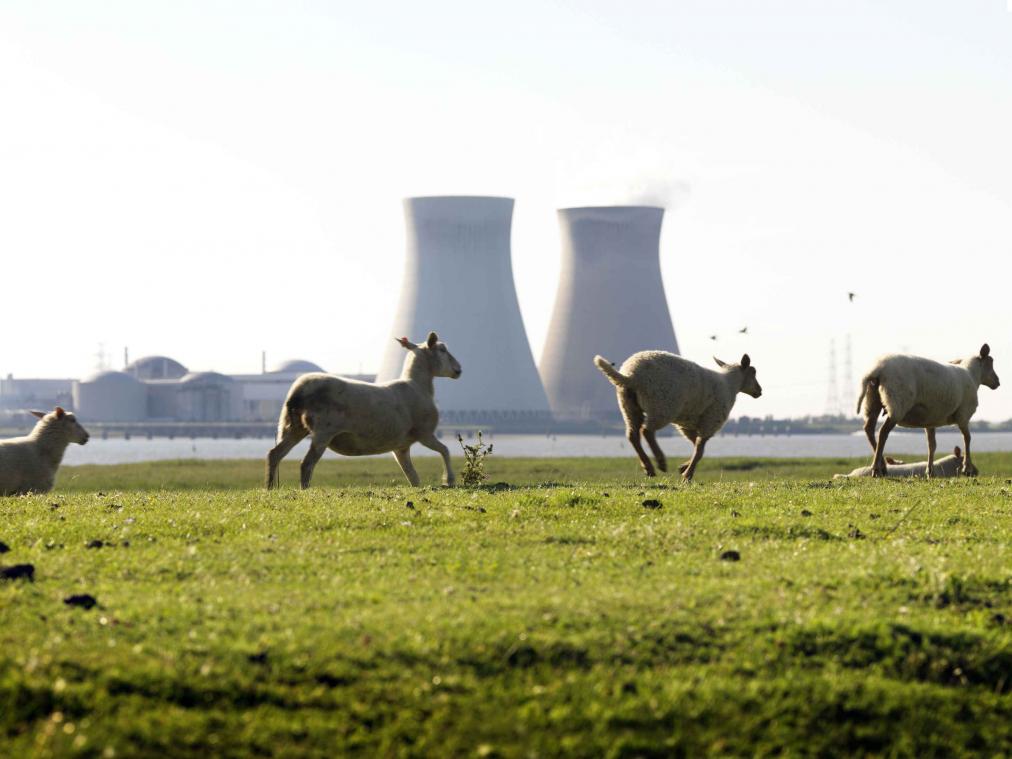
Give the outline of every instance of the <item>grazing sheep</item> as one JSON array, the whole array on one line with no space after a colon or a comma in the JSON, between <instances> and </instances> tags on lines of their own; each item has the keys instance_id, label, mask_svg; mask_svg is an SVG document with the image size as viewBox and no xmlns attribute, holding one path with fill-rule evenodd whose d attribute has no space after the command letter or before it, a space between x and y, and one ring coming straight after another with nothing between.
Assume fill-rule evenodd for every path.
<instances>
[{"instance_id":1,"label":"grazing sheep","mask_svg":"<svg viewBox=\"0 0 1012 759\"><path fill-rule=\"evenodd\" d=\"M926 477L927 462L904 463L887 457L886 461L887 465L886 476L895 478L910 477ZM963 462L963 457L960 448L956 446L952 454L934 462L932 469L932 477L954 477L958 475ZM873 466L858 467L848 474L835 474L833 479L869 477L873 477Z\"/></svg>"},{"instance_id":2,"label":"grazing sheep","mask_svg":"<svg viewBox=\"0 0 1012 759\"><path fill-rule=\"evenodd\" d=\"M39 420L28 436L0 441L0 496L18 495L29 493L45 493L51 490L66 448L71 443L86 444L90 435L77 421L75 415L58 406L51 412L31 411Z\"/></svg>"},{"instance_id":3,"label":"grazing sheep","mask_svg":"<svg viewBox=\"0 0 1012 759\"><path fill-rule=\"evenodd\" d=\"M666 459L656 440L655 431L671 423L695 446L691 459L679 467L686 481L691 481L707 442L726 422L739 391L758 399L762 391L748 355L743 356L740 365L728 365L714 357L721 371L710 370L673 354L660 351L644 351L632 355L619 370L601 356L594 357L595 364L616 387L618 401L627 426L627 437L638 455L647 476L655 476L654 468L640 441L641 432L652 450L661 471L667 471Z\"/></svg>"},{"instance_id":4,"label":"grazing sheep","mask_svg":"<svg viewBox=\"0 0 1012 759\"><path fill-rule=\"evenodd\" d=\"M960 473L970 476L979 474L971 459L969 422L978 405L978 388L982 384L994 390L1000 386L999 379L995 372L989 346L984 344L977 355L943 364L923 357L891 354L880 358L875 365L862 379L857 411L864 414L864 430L874 453L872 465L874 477L886 476L885 443L894 426L925 429L928 443L928 460L925 467L925 475L931 478L936 444L935 429L940 426L956 424L963 435L965 455ZM878 416L884 412L887 416L875 440L875 429Z\"/></svg>"},{"instance_id":5,"label":"grazing sheep","mask_svg":"<svg viewBox=\"0 0 1012 759\"><path fill-rule=\"evenodd\" d=\"M439 417L434 398L434 377L460 378L461 366L434 332L430 332L424 345L419 346L402 337L397 341L409 352L400 379L380 385L346 379L323 373L311 373L300 376L290 388L280 417L276 446L268 453L266 486L270 489L278 485L278 466L286 454L306 436L311 436L311 446L301 465L301 488L308 488L315 465L328 447L341 454L351 456L393 452L404 474L412 485L417 486L420 480L410 458L409 448L415 441L441 454L445 468L444 484L452 486L455 480L447 447L435 437Z\"/></svg>"}]
</instances>

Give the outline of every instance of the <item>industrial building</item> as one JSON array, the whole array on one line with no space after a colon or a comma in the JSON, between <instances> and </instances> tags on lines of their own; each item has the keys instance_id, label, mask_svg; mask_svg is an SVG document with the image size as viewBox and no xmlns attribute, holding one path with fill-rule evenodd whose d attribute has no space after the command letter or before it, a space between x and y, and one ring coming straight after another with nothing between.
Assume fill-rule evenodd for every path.
<instances>
[{"instance_id":1,"label":"industrial building","mask_svg":"<svg viewBox=\"0 0 1012 759\"><path fill-rule=\"evenodd\" d=\"M264 421L277 422L281 406L292 383L300 374L324 371L320 366L310 361L296 359L283 361L260 374L232 375L242 388L242 419L250 421ZM353 375L345 375L370 381L373 376Z\"/></svg>"},{"instance_id":2,"label":"industrial building","mask_svg":"<svg viewBox=\"0 0 1012 759\"><path fill-rule=\"evenodd\" d=\"M557 420L606 420L618 417L614 387L602 377L592 361L597 353L618 364L640 350L653 349L679 353L661 277L659 249L664 208L641 206L607 206L560 209L558 213L561 234L562 262L555 303L539 369L552 411Z\"/></svg>"},{"instance_id":3,"label":"industrial building","mask_svg":"<svg viewBox=\"0 0 1012 759\"><path fill-rule=\"evenodd\" d=\"M76 412L82 419L92 423L196 422L203 423L230 422L276 422L283 402L292 383L300 374L324 371L317 364L304 360L287 360L257 374L227 375L211 371L195 372L176 360L165 356L148 356L127 364L123 370L101 370L82 379L16 379L10 376L0 381L0 410L19 411L30 409L47 410L59 405ZM374 375L352 374L346 376L363 381L374 381Z\"/></svg>"},{"instance_id":4,"label":"industrial building","mask_svg":"<svg viewBox=\"0 0 1012 759\"><path fill-rule=\"evenodd\" d=\"M284 399L293 381L303 373L323 371L316 363L303 360L288 360L258 374L226 375L211 371L193 372L176 360L163 356L148 356L127 364L123 370L102 370L82 379L16 379L11 376L0 381L0 410L50 409L57 405L73 410L85 421L100 423L184 422L214 423L219 422L276 422ZM345 375L364 381L373 381L373 375Z\"/></svg>"},{"instance_id":5,"label":"industrial building","mask_svg":"<svg viewBox=\"0 0 1012 759\"><path fill-rule=\"evenodd\" d=\"M435 393L442 421L455 424L547 423L551 420L548 403L526 335L514 285L511 255L511 227L514 202L511 198L471 196L413 197L404 200L407 248L400 300L392 327L392 337L406 336L415 341L423 340L430 330L436 332L463 367L461 379L436 382ZM390 339L384 350L377 380L381 382L399 378L405 357L403 348Z\"/></svg>"},{"instance_id":6,"label":"industrial building","mask_svg":"<svg viewBox=\"0 0 1012 759\"><path fill-rule=\"evenodd\" d=\"M69 408L73 404L72 391L75 379L49 379L17 378L9 374L6 378L0 380L0 410L49 409L59 405Z\"/></svg>"},{"instance_id":7,"label":"industrial building","mask_svg":"<svg viewBox=\"0 0 1012 759\"><path fill-rule=\"evenodd\" d=\"M101 371L75 382L73 386L73 409L84 419L99 421L132 422L144 421L147 417L147 388L144 382L124 371L107 370Z\"/></svg>"}]
</instances>

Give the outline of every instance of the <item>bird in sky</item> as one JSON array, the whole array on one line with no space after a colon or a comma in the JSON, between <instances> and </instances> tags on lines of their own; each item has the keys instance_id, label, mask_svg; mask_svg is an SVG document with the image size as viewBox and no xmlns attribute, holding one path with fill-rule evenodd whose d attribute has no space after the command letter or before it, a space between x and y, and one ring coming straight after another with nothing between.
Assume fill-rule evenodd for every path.
<instances>
[{"instance_id":1,"label":"bird in sky","mask_svg":"<svg viewBox=\"0 0 1012 759\"><path fill-rule=\"evenodd\" d=\"M717 339L717 335L710 335L709 338L712 341L716 341Z\"/></svg>"},{"instance_id":2,"label":"bird in sky","mask_svg":"<svg viewBox=\"0 0 1012 759\"><path fill-rule=\"evenodd\" d=\"M853 302L856 294L853 292L848 292L848 297L850 302Z\"/></svg>"},{"instance_id":3,"label":"bird in sky","mask_svg":"<svg viewBox=\"0 0 1012 759\"><path fill-rule=\"evenodd\" d=\"M742 334L747 334L748 330L748 328L749 327L745 326L739 330L739 333Z\"/></svg>"}]
</instances>

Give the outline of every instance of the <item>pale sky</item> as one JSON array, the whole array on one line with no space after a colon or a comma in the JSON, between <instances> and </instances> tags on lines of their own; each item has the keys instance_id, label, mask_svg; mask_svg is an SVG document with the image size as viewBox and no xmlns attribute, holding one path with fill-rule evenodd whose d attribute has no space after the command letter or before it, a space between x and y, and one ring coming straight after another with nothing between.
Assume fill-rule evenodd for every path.
<instances>
[{"instance_id":1,"label":"pale sky","mask_svg":"<svg viewBox=\"0 0 1012 759\"><path fill-rule=\"evenodd\" d=\"M684 356L703 362L750 353L765 391L762 399L741 398L734 415L822 413L826 403L830 338L836 337L842 376L844 336L852 334L855 381L878 353L903 350L942 359L968 355L989 341L1005 387L981 391L980 419L1012 418L1012 265L1012 17L1006 1L730 0L440 2L414 3L0 0L0 279L7 322L0 345L0 374L78 377L92 370L100 342L119 368L122 355L168 354L194 369L253 373L266 349L269 363L298 356L338 372L375 371L390 333L405 248L400 198L420 194L489 194L514 196L513 259L517 290L534 355L539 358L555 293L559 244L556 207L644 201L668 205L660 258L672 317Z\"/></svg>"}]
</instances>

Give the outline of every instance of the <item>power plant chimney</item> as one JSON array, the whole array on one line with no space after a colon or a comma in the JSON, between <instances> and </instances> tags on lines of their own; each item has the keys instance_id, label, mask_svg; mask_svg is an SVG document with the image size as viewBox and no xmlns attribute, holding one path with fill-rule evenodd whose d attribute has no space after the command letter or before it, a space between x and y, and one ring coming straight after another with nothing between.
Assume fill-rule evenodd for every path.
<instances>
[{"instance_id":1,"label":"power plant chimney","mask_svg":"<svg viewBox=\"0 0 1012 759\"><path fill-rule=\"evenodd\" d=\"M444 420L463 422L491 422L518 416L549 419L548 405L527 338L515 290L511 259L511 224L514 202L512 198L464 196L406 198L404 202L407 248L406 263L399 304L377 378L378 383L399 378L407 354L393 339L405 336L416 342L424 340L429 331L435 331L462 365L462 377L456 380L438 380L435 385L437 401Z\"/></svg>"},{"instance_id":2,"label":"power plant chimney","mask_svg":"<svg viewBox=\"0 0 1012 759\"><path fill-rule=\"evenodd\" d=\"M592 363L596 353L619 365L634 352L651 349L679 353L661 277L659 258L659 244L664 208L644 206L608 206L560 209L558 213L562 244L561 270L554 309L539 369L552 411L557 418L569 420L610 418L619 414L614 388Z\"/></svg>"}]
</instances>

